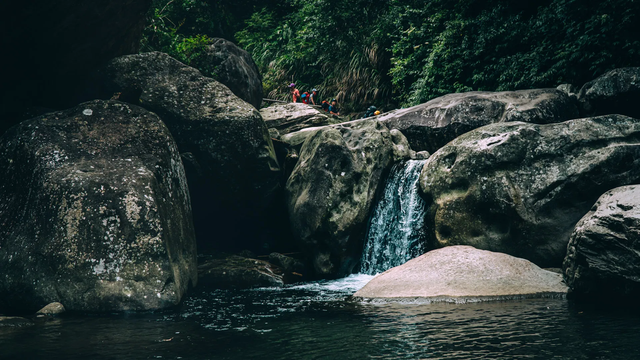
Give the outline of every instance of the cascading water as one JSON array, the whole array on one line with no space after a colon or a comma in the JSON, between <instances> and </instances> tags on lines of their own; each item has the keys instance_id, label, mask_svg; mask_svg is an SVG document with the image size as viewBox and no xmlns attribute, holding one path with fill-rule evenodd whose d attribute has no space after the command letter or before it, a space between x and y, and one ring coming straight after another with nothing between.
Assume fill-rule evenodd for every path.
<instances>
[{"instance_id":1,"label":"cascading water","mask_svg":"<svg viewBox=\"0 0 640 360\"><path fill-rule=\"evenodd\" d=\"M425 160L410 160L403 164L401 163L394 165L387 181L383 195L377 204L372 214L367 235L365 239L365 246L361 261L361 273L368 274L375 274L403 264L407 261L424 253L426 239L424 226L425 208L426 204L418 193L418 180Z\"/></svg>"}]
</instances>

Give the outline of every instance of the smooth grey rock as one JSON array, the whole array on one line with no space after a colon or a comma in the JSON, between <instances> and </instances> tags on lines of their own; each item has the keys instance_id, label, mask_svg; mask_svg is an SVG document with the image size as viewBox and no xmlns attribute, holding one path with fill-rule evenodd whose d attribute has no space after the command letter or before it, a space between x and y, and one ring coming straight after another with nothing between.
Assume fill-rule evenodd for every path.
<instances>
[{"instance_id":1,"label":"smooth grey rock","mask_svg":"<svg viewBox=\"0 0 640 360\"><path fill-rule=\"evenodd\" d=\"M193 204L194 218L199 245L203 249L214 247L259 248L266 224L261 224L261 214L273 199L275 192L280 186L280 169L269 133L259 113L256 109L233 94L227 87L212 79L205 77L197 70L183 64L163 53L153 52L120 57L110 61L102 71L99 77L107 95L118 91L121 97L133 102L140 100L140 105L159 115L169 128L182 154L191 153L190 161L185 163Z\"/></svg>"},{"instance_id":2,"label":"smooth grey rock","mask_svg":"<svg viewBox=\"0 0 640 360\"><path fill-rule=\"evenodd\" d=\"M317 277L333 277L350 273L355 265L362 246L362 239L373 200L381 184L383 175L387 173L394 162L410 156L405 146L398 146L387 128L377 120L365 119L324 127L313 131L302 146L298 162L287 182L286 189L289 214L294 236L299 242L313 265Z\"/></svg>"},{"instance_id":3,"label":"smooth grey rock","mask_svg":"<svg viewBox=\"0 0 640 360\"><path fill-rule=\"evenodd\" d=\"M66 310L62 303L56 302L54 302L47 305L38 311L37 310L36 314L49 315L58 315L64 313Z\"/></svg>"},{"instance_id":4,"label":"smooth grey rock","mask_svg":"<svg viewBox=\"0 0 640 360\"><path fill-rule=\"evenodd\" d=\"M242 288L265 287L279 287L283 286L283 273L281 269L265 261L237 256L230 256L222 259L208 259L202 264L198 266L198 269L201 287L220 288Z\"/></svg>"},{"instance_id":5,"label":"smooth grey rock","mask_svg":"<svg viewBox=\"0 0 640 360\"><path fill-rule=\"evenodd\" d=\"M640 118L640 108L637 106L640 101L640 67L634 67L632 68L619 68L606 73L592 81L585 84L580 90L578 97L581 109L584 115L589 116L611 114L620 114Z\"/></svg>"},{"instance_id":6,"label":"smooth grey rock","mask_svg":"<svg viewBox=\"0 0 640 360\"><path fill-rule=\"evenodd\" d=\"M196 284L196 250L189 196L183 167L176 145L167 128L157 116L139 107L116 101L95 100L68 110L48 114L22 123L6 132L0 140L0 205L0 305L35 312L44 304L57 301L63 302L69 311L114 311L163 309L179 303L190 284Z\"/></svg>"},{"instance_id":7,"label":"smooth grey rock","mask_svg":"<svg viewBox=\"0 0 640 360\"><path fill-rule=\"evenodd\" d=\"M564 92L554 89L535 89L505 92L472 92L449 94L410 108L396 110L381 115L376 118L383 122L391 129L398 129L406 136L413 150L434 152L460 135L479 127L494 123L518 121L534 123L552 123L564 121L578 117L578 109L574 101Z\"/></svg>"},{"instance_id":8,"label":"smooth grey rock","mask_svg":"<svg viewBox=\"0 0 640 360\"><path fill-rule=\"evenodd\" d=\"M566 294L567 288L559 274L544 270L529 261L504 254L476 249L469 246L453 246L431 251L400 266L395 267L377 276L354 294L355 298L397 300L416 300L427 303L438 302L451 302L458 303L543 297L561 297Z\"/></svg>"},{"instance_id":9,"label":"smooth grey rock","mask_svg":"<svg viewBox=\"0 0 640 360\"><path fill-rule=\"evenodd\" d=\"M599 195L614 187L640 182L640 120L618 115L573 120L556 124L539 125L524 123L506 123L489 125L475 130L459 137L432 155L426 162L421 175L420 184L425 199L430 206L426 222L428 231L433 235L432 246L469 245L482 249L501 252L528 259L543 267L560 267L574 226L591 207Z\"/></svg>"},{"instance_id":10,"label":"smooth grey rock","mask_svg":"<svg viewBox=\"0 0 640 360\"><path fill-rule=\"evenodd\" d=\"M428 151L419 151L421 152L416 152L415 157L416 160L424 160L429 158L430 154Z\"/></svg>"},{"instance_id":11,"label":"smooth grey rock","mask_svg":"<svg viewBox=\"0 0 640 360\"><path fill-rule=\"evenodd\" d=\"M307 128L281 136L280 140L285 143L295 148L301 148L304 143L307 139L311 137L319 130L326 127L322 126L320 127L311 127Z\"/></svg>"},{"instance_id":12,"label":"smooth grey rock","mask_svg":"<svg viewBox=\"0 0 640 360\"><path fill-rule=\"evenodd\" d=\"M578 222L570 239L564 265L564 279L578 299L594 301L600 300L611 301L636 301L640 293L640 185L631 185L610 190L601 196L590 211Z\"/></svg>"},{"instance_id":13,"label":"smooth grey rock","mask_svg":"<svg viewBox=\"0 0 640 360\"><path fill-rule=\"evenodd\" d=\"M281 135L284 135L304 129L312 127L318 127L338 123L341 121L326 114L309 105L301 103L289 103L285 104L274 104L261 109L260 112L268 128L277 129Z\"/></svg>"},{"instance_id":14,"label":"smooth grey rock","mask_svg":"<svg viewBox=\"0 0 640 360\"><path fill-rule=\"evenodd\" d=\"M575 86L571 84L562 84L556 87L556 89L565 93L571 97L577 97L577 93L579 92L579 89Z\"/></svg>"},{"instance_id":15,"label":"smooth grey rock","mask_svg":"<svg viewBox=\"0 0 640 360\"><path fill-rule=\"evenodd\" d=\"M269 131L269 134L273 141L274 140L278 140L282 137L281 136L277 129L271 128L267 131ZM274 146L275 148L275 143Z\"/></svg>"}]
</instances>

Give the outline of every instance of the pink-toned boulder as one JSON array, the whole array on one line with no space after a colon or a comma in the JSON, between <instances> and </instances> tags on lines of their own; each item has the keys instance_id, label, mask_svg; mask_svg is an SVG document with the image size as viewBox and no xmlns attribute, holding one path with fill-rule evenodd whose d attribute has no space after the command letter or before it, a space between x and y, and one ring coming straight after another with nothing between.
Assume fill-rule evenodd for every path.
<instances>
[{"instance_id":1,"label":"pink-toned boulder","mask_svg":"<svg viewBox=\"0 0 640 360\"><path fill-rule=\"evenodd\" d=\"M360 290L353 295L357 298L390 300L394 301L445 302L454 302L458 303L542 297L562 297L568 292L560 274L544 270L527 260L500 253L476 249L469 246L451 246L429 252L402 265L391 269L377 276Z\"/></svg>"}]
</instances>

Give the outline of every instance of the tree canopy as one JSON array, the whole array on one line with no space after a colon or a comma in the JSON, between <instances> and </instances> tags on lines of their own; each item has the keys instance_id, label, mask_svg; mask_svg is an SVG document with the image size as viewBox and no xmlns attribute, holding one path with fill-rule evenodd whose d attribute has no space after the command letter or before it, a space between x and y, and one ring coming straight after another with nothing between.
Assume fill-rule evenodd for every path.
<instances>
[{"instance_id":1,"label":"tree canopy","mask_svg":"<svg viewBox=\"0 0 640 360\"><path fill-rule=\"evenodd\" d=\"M265 94L283 99L288 97L288 83L293 81L302 89L319 88L322 98L336 97L347 111L360 111L371 105L386 108L415 105L451 92L479 90L495 91L557 86L563 82L579 86L613 68L640 65L640 0L549 0L541 1L523 0L516 2L505 0L284 0L280 1L228 0L155 0L143 41L143 49L164 51L186 63L198 67L198 57L210 37L225 37L250 52L262 72Z\"/></svg>"}]
</instances>

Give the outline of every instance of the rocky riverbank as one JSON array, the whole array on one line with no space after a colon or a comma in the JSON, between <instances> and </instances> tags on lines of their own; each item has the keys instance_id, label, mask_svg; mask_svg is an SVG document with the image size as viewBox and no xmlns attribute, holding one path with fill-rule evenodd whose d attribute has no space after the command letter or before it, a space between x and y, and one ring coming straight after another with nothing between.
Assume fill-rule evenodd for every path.
<instances>
[{"instance_id":1,"label":"rocky riverbank","mask_svg":"<svg viewBox=\"0 0 640 360\"><path fill-rule=\"evenodd\" d=\"M36 102L38 117L7 116L0 141L0 236L0 311L31 313L51 302L60 302L70 311L97 312L162 309L177 305L200 276L204 288L280 286L293 281L341 277L357 271L370 215L392 165L410 159L427 158L420 176L420 194L427 204L425 227L427 258L452 245L465 245L524 258L508 266L521 269L531 266L564 267L565 280L576 297L585 298L604 290L613 295L632 296L638 292L636 187L618 188L640 184L640 121L632 104L639 98L638 68L615 69L578 89L567 84L554 89L450 94L415 107L356 121L330 116L304 104L275 105L260 109L261 79L248 55L226 41L215 41L208 54L219 70L216 80L160 52L124 55L136 47L112 47L104 62L90 66L66 98ZM488 261L481 270L464 275L471 284L474 275L502 279ZM430 296L413 290L420 282L410 282L407 294ZM45 107L74 103L56 112ZM131 16L129 27L137 29L139 18ZM258 256L236 256L245 249ZM198 253L209 259L198 266ZM438 261L429 266L446 271ZM524 288L514 279L511 289Z\"/></svg>"}]
</instances>

